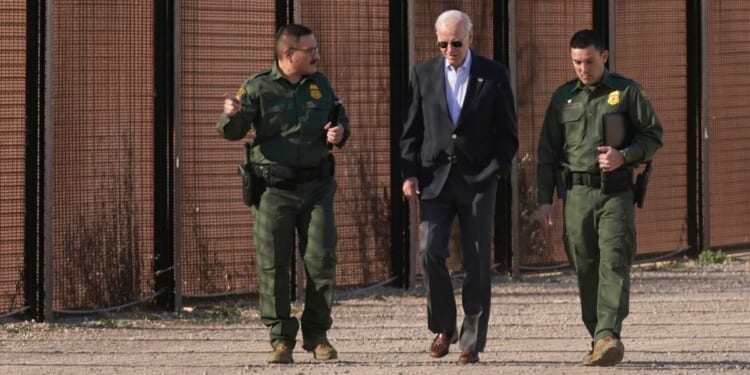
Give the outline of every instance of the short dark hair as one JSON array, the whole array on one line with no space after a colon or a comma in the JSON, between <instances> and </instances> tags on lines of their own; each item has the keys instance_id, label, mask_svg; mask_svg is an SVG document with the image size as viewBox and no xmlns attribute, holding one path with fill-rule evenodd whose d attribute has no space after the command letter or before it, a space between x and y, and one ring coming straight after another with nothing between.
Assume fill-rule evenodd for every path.
<instances>
[{"instance_id":1,"label":"short dark hair","mask_svg":"<svg viewBox=\"0 0 750 375\"><path fill-rule=\"evenodd\" d=\"M573 35L570 41L570 49L584 49L593 46L597 51L601 52L605 50L605 46L601 37L598 33L593 30L589 29L585 29L577 32Z\"/></svg>"},{"instance_id":2,"label":"short dark hair","mask_svg":"<svg viewBox=\"0 0 750 375\"><path fill-rule=\"evenodd\" d=\"M276 57L280 58L284 46L295 47L300 37L313 34L313 31L309 28L305 26L297 24L288 24L279 28L275 37L275 47Z\"/></svg>"}]
</instances>

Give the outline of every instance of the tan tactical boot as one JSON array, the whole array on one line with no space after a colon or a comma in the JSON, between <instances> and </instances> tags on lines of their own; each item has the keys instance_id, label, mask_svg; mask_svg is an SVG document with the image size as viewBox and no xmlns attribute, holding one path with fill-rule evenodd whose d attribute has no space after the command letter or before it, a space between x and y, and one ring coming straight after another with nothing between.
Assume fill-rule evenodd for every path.
<instances>
[{"instance_id":1,"label":"tan tactical boot","mask_svg":"<svg viewBox=\"0 0 750 375\"><path fill-rule=\"evenodd\" d=\"M294 362L292 357L293 347L289 343L281 342L273 345L273 349L267 361L269 363L287 364Z\"/></svg>"},{"instance_id":2,"label":"tan tactical boot","mask_svg":"<svg viewBox=\"0 0 750 375\"><path fill-rule=\"evenodd\" d=\"M583 357L583 361L582 362L584 366L592 366L593 350L591 350Z\"/></svg>"},{"instance_id":3,"label":"tan tactical boot","mask_svg":"<svg viewBox=\"0 0 750 375\"><path fill-rule=\"evenodd\" d=\"M620 340L611 336L607 336L597 341L594 347L591 359L588 365L593 366L614 366L622 361L624 354L624 346Z\"/></svg>"},{"instance_id":4,"label":"tan tactical boot","mask_svg":"<svg viewBox=\"0 0 750 375\"><path fill-rule=\"evenodd\" d=\"M323 361L337 359L337 352L324 336L323 338L303 338L303 349L309 352L313 352L315 359Z\"/></svg>"}]
</instances>

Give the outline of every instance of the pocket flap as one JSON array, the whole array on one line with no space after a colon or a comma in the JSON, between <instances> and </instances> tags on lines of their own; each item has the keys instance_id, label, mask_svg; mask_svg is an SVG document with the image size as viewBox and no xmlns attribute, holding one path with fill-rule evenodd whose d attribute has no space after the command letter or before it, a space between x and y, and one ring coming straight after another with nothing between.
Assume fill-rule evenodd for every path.
<instances>
[{"instance_id":1,"label":"pocket flap","mask_svg":"<svg viewBox=\"0 0 750 375\"><path fill-rule=\"evenodd\" d=\"M579 121L585 112L585 109L581 108L579 109L564 109L560 112L559 119L561 123L562 123Z\"/></svg>"}]
</instances>

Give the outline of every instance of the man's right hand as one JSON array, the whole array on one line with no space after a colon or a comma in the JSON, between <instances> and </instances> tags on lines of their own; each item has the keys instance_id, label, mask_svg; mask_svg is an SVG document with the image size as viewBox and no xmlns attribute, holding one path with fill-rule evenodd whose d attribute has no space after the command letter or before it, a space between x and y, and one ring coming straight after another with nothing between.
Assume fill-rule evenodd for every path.
<instances>
[{"instance_id":1,"label":"man's right hand","mask_svg":"<svg viewBox=\"0 0 750 375\"><path fill-rule=\"evenodd\" d=\"M240 109L240 104L238 99L234 96L225 92L224 97L224 113L230 116L234 116Z\"/></svg>"},{"instance_id":2,"label":"man's right hand","mask_svg":"<svg viewBox=\"0 0 750 375\"><path fill-rule=\"evenodd\" d=\"M410 201L414 201L420 193L418 180L414 177L406 179L403 183L402 187L402 191L405 197Z\"/></svg>"},{"instance_id":3,"label":"man's right hand","mask_svg":"<svg viewBox=\"0 0 750 375\"><path fill-rule=\"evenodd\" d=\"M537 220L543 228L548 228L554 225L553 215L554 217L554 207L550 204L540 204L537 210L536 215Z\"/></svg>"}]
</instances>

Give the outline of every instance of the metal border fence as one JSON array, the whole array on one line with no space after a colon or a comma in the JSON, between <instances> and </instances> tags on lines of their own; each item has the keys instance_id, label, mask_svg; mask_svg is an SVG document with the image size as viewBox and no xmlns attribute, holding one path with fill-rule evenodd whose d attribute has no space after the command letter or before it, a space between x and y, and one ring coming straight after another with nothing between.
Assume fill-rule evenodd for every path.
<instances>
[{"instance_id":1,"label":"metal border fence","mask_svg":"<svg viewBox=\"0 0 750 375\"><path fill-rule=\"evenodd\" d=\"M516 95L521 145L513 178L499 184L494 261L497 271L516 274L565 267L560 226L542 235L529 218L534 206L534 152L542 115L553 89L573 76L566 41L576 29L592 27L606 35L611 55L610 68L634 78L645 87L665 128L665 148L658 155L645 209L637 212L639 260L651 261L718 248L746 248L750 243L745 228L750 227L750 173L744 166L744 150L750 134L742 125L750 119L750 111L737 91L745 85L750 58L750 4L740 0L599 1L577 0L564 2L500 0L429 1L425 0L331 1L279 0L227 6L204 0L140 0L125 6L114 0L95 6L85 1L11 1L0 6L0 63L3 67L0 116L6 124L0 132L0 250L4 256L0 266L0 312L4 318L50 319L70 314L87 314L131 307L177 309L185 300L253 294L257 285L252 240L252 215L242 204L234 168L241 158L241 147L221 140L214 131L223 92L234 90L248 75L272 64L272 38L277 26L293 21L311 25L323 47L322 68L352 114L352 142L339 155L337 217L340 233L338 283L343 289L386 283L401 287L414 287L416 273L414 215L401 197L397 161L407 75L413 63L435 54L432 24L440 12L451 7L467 11L475 19L476 50L509 65ZM460 274L460 264L454 256L450 270ZM293 277L301 288L300 268Z\"/></svg>"}]
</instances>

